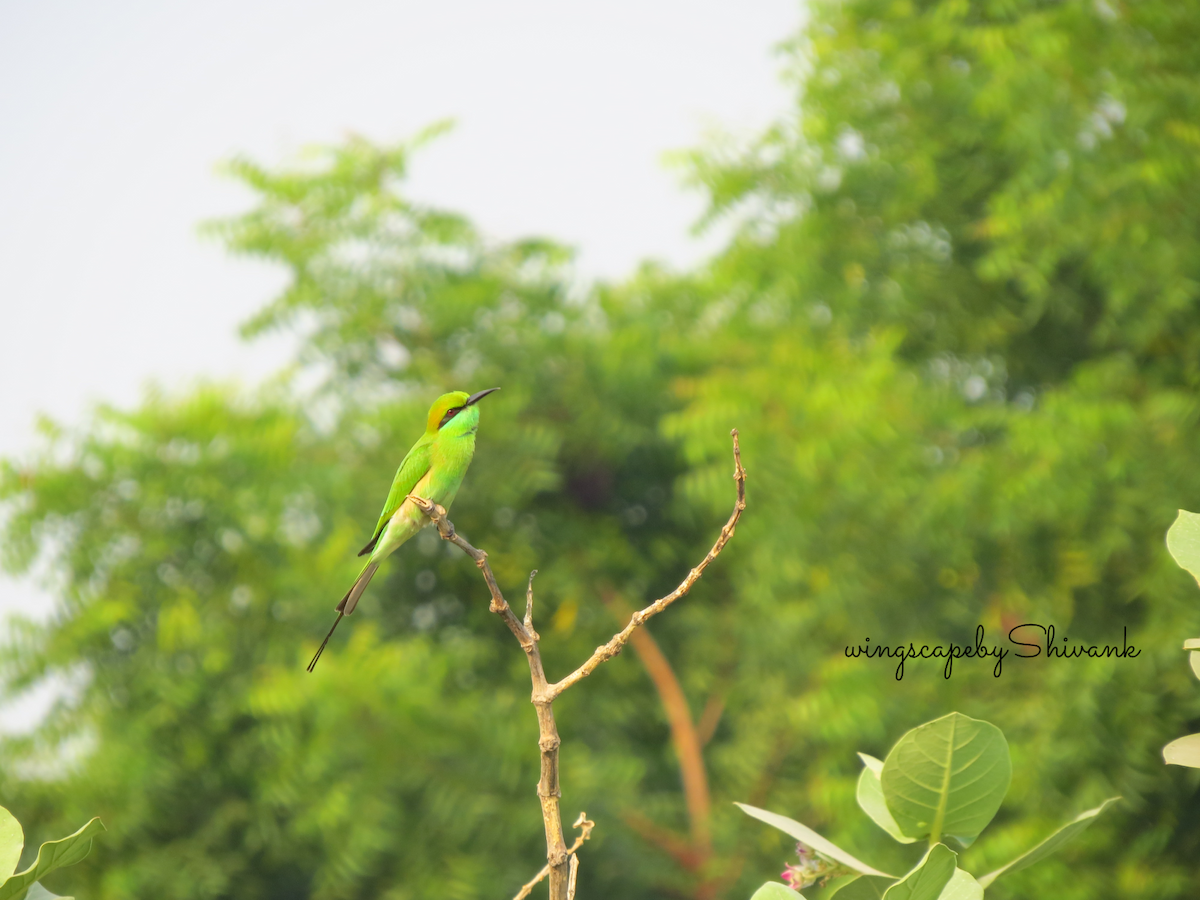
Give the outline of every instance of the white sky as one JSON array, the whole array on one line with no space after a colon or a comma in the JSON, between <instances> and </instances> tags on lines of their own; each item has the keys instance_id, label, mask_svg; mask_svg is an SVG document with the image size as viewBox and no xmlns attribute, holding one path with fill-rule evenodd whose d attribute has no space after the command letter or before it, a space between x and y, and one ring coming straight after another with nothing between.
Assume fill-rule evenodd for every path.
<instances>
[{"instance_id":1,"label":"white sky","mask_svg":"<svg viewBox=\"0 0 1200 900\"><path fill-rule=\"evenodd\" d=\"M0 0L0 456L23 456L34 444L33 422L39 412L69 424L80 422L93 401L133 405L150 379L175 389L199 376L260 379L286 360L291 345L285 336L242 344L234 330L283 284L282 272L226 253L195 236L198 222L246 209L250 194L213 174L214 163L240 151L273 165L311 142L333 142L352 131L380 141L402 138L445 116L457 119L457 129L422 151L413 167L410 195L466 214L495 238L542 234L578 247L584 276L621 277L646 257L685 267L713 249L715 238L696 242L687 231L703 206L660 163L663 152L695 145L714 129L749 136L781 114L791 102L772 48L795 31L801 16L798 0L614 0L588 4L543 0L442 0L438 3L293 0L178 2L123 0ZM53 601L33 583L0 579L0 615L15 608L46 616ZM27 725L43 699L0 713L0 728Z\"/></svg>"}]
</instances>

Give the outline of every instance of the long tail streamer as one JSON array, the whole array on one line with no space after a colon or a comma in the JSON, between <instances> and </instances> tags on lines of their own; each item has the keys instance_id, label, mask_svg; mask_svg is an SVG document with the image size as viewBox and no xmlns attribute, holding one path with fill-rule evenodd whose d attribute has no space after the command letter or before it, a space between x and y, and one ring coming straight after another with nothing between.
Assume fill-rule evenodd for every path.
<instances>
[{"instance_id":1,"label":"long tail streamer","mask_svg":"<svg viewBox=\"0 0 1200 900\"><path fill-rule=\"evenodd\" d=\"M323 652L337 626L345 614L339 611L337 617L322 643L311 661L306 668L309 673L313 672L314 668Z\"/></svg>"}]
</instances>

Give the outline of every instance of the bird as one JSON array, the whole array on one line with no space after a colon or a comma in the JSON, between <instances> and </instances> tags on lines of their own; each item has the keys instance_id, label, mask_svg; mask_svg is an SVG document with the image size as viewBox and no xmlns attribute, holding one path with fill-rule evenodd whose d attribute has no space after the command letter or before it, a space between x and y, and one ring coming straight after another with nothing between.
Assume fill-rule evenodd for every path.
<instances>
[{"instance_id":1,"label":"bird","mask_svg":"<svg viewBox=\"0 0 1200 900\"><path fill-rule=\"evenodd\" d=\"M383 560L430 523L430 519L408 497L412 495L434 502L448 509L456 496L473 456L479 419L478 401L501 388L496 387L469 394L464 391L455 391L441 395L430 408L425 431L402 460L371 538L357 556L368 556L367 562L349 590L336 607L338 615L306 670L311 673L341 619L353 613L364 591Z\"/></svg>"}]
</instances>

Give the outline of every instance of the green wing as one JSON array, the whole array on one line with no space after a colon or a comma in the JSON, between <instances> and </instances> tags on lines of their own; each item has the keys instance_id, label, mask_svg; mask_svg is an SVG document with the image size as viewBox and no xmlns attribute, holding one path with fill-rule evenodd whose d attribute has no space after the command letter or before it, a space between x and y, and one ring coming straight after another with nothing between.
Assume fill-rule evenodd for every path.
<instances>
[{"instance_id":1,"label":"green wing","mask_svg":"<svg viewBox=\"0 0 1200 900\"><path fill-rule=\"evenodd\" d=\"M371 552L374 548L388 522L418 482L430 469L430 451L431 441L423 436L410 450L400 465L394 479L384 507L370 542L357 554L361 557Z\"/></svg>"}]
</instances>

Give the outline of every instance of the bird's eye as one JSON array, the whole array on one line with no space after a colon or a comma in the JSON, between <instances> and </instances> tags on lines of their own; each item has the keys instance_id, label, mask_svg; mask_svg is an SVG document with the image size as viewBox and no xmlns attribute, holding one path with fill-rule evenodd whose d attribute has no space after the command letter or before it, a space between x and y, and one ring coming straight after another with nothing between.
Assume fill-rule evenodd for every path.
<instances>
[{"instance_id":1,"label":"bird's eye","mask_svg":"<svg viewBox=\"0 0 1200 900\"><path fill-rule=\"evenodd\" d=\"M447 410L439 424L439 429L443 427L456 415L464 408L460 406L458 407L453 407Z\"/></svg>"}]
</instances>

